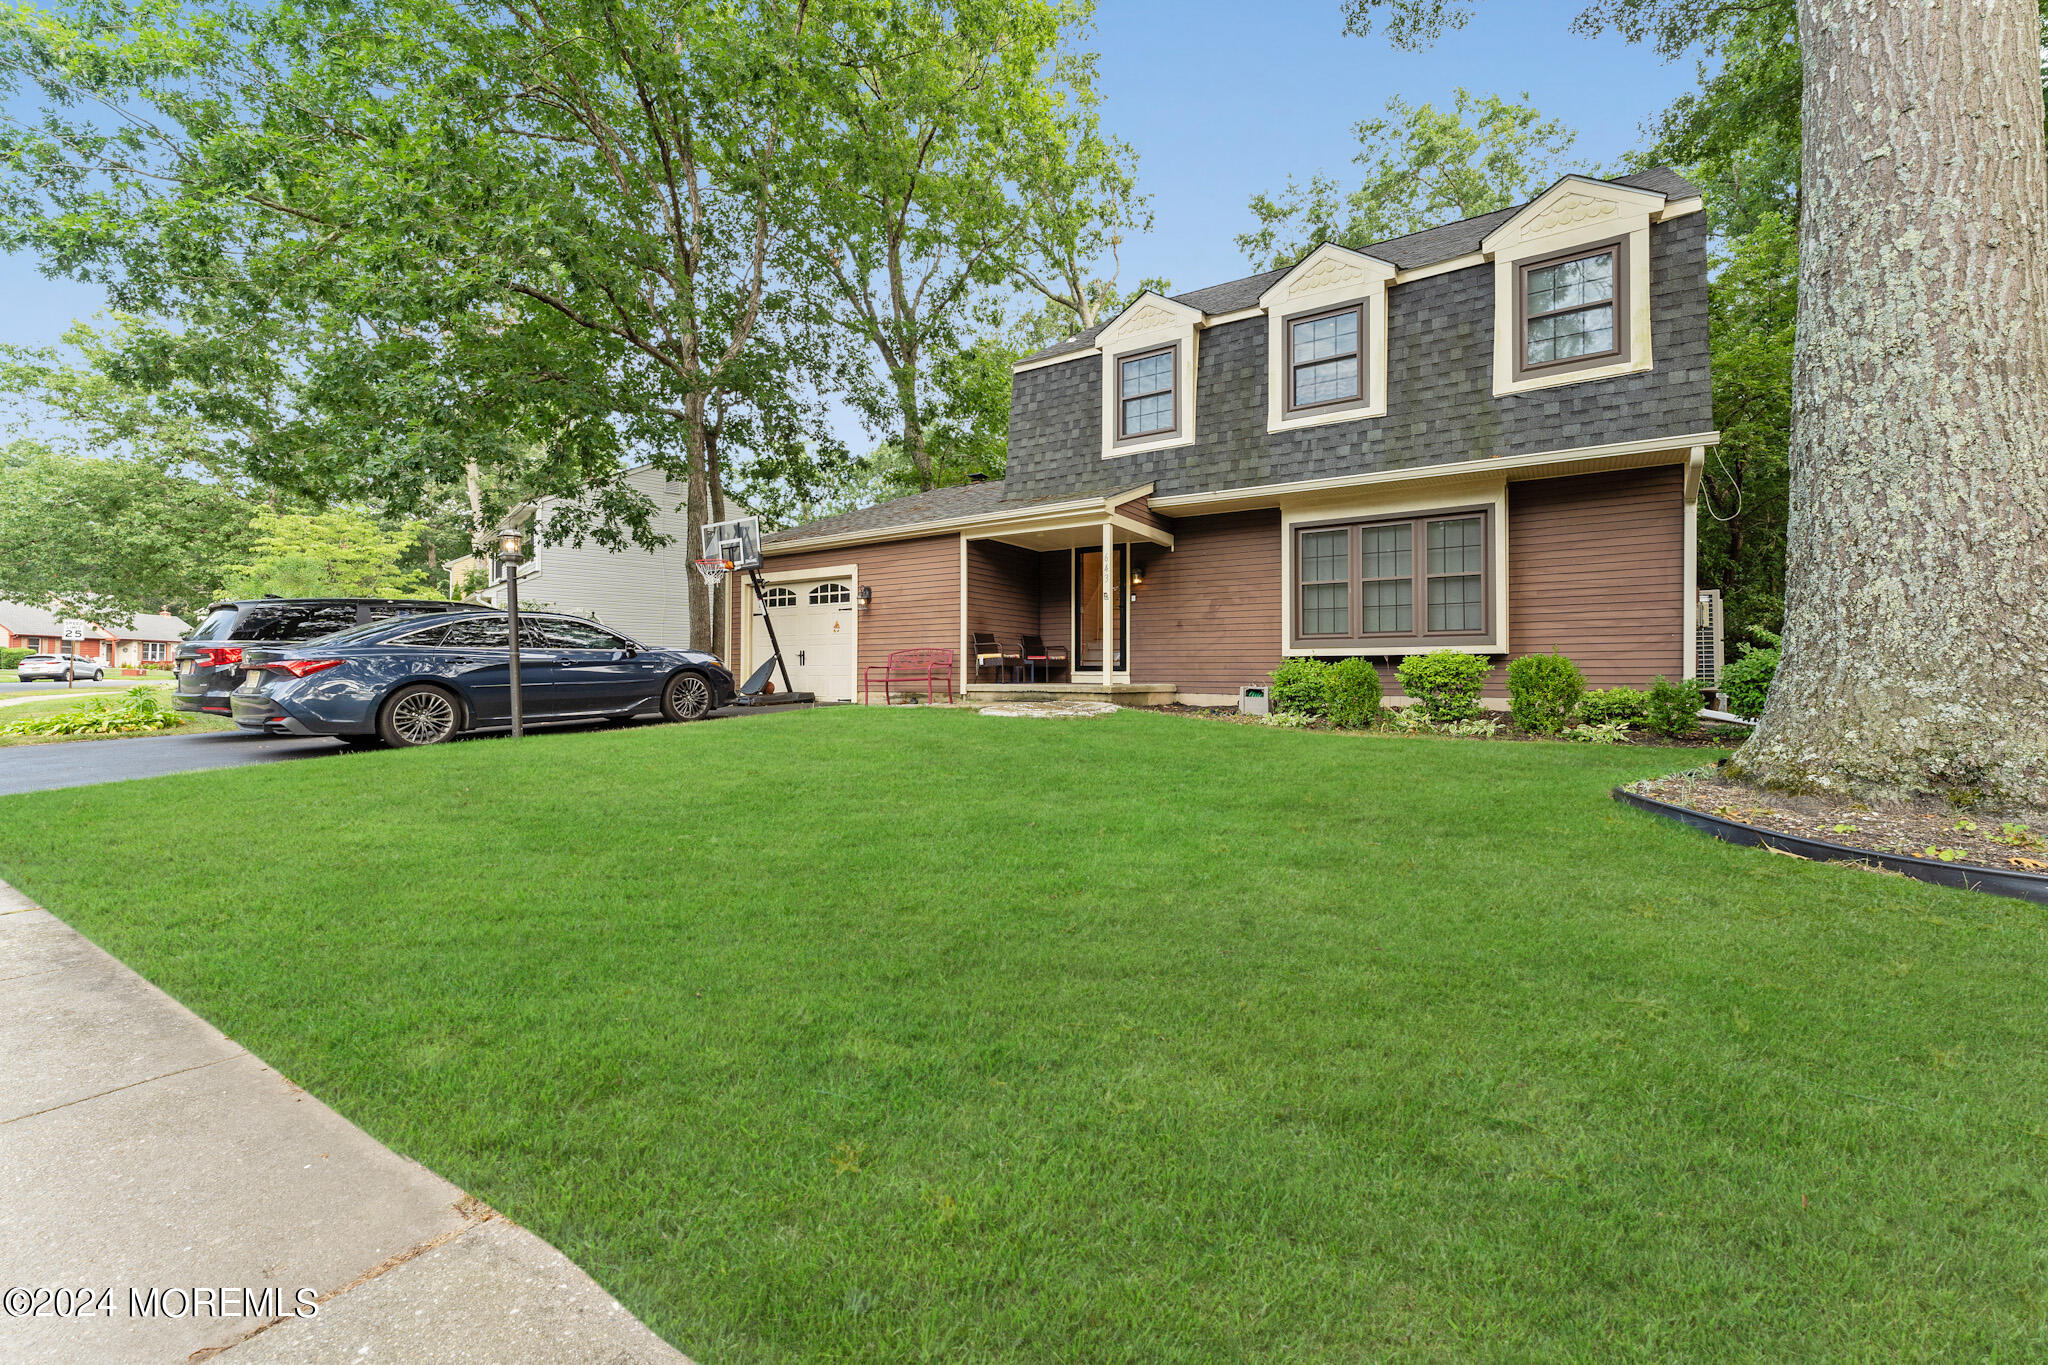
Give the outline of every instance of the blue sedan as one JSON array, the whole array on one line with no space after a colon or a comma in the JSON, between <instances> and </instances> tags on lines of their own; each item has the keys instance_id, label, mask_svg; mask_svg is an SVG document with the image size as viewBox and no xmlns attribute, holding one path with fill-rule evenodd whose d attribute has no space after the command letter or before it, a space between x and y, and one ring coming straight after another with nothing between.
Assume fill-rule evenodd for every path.
<instances>
[{"instance_id":1,"label":"blue sedan","mask_svg":"<svg viewBox=\"0 0 2048 1365\"><path fill-rule=\"evenodd\" d=\"M244 650L244 683L230 695L232 719L244 729L274 734L333 736L351 744L384 744L405 747L442 742L460 733L510 725L510 657L507 616L481 609L467 614L385 619L287 647ZM521 613L520 647L522 712L529 724L661 714L674 721L696 720L732 700L732 675L709 654L645 647L594 622L560 615Z\"/></svg>"}]
</instances>

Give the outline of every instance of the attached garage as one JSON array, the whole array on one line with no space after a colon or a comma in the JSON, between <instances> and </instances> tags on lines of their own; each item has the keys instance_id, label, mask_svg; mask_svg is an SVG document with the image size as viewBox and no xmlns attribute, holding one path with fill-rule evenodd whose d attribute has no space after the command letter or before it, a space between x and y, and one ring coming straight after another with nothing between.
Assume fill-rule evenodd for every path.
<instances>
[{"instance_id":1,"label":"attached garage","mask_svg":"<svg viewBox=\"0 0 2048 1365\"><path fill-rule=\"evenodd\" d=\"M852 575L814 579L793 579L771 583L765 590L766 605L773 613L774 629L795 690L814 692L820 700L851 701L856 691L855 661L858 626ZM774 653L761 603L752 601L748 592L753 634L749 658L757 664ZM775 679L778 689L782 685L779 672Z\"/></svg>"}]
</instances>

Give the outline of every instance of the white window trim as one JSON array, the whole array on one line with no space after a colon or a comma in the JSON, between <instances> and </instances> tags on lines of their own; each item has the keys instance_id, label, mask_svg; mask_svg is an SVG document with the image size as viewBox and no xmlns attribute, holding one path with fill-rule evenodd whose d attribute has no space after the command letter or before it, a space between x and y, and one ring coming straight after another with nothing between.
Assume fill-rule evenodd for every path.
<instances>
[{"instance_id":1,"label":"white window trim","mask_svg":"<svg viewBox=\"0 0 2048 1365\"><path fill-rule=\"evenodd\" d=\"M1101 454L1105 460L1191 445L1197 437L1198 409L1196 386L1198 335L1205 317L1200 311L1148 291L1132 303L1098 338L1102 369ZM1120 425L1119 361L1126 356L1178 344L1174 380L1178 419L1176 430L1158 437L1139 440L1118 440Z\"/></svg>"},{"instance_id":2,"label":"white window trim","mask_svg":"<svg viewBox=\"0 0 2048 1365\"><path fill-rule=\"evenodd\" d=\"M1283 503L1281 511L1281 579L1283 608L1279 625L1280 654L1284 657L1339 657L1398 658L1420 653L1451 652L1500 657L1510 652L1508 609L1508 528L1507 481L1500 479L1441 488L1424 495L1376 499L1300 500ZM1489 631L1492 643L1328 645L1295 645L1292 641L1293 612L1298 608L1290 587L1295 582L1293 558L1297 524L1377 519L1483 505L1489 508L1491 570Z\"/></svg>"},{"instance_id":3,"label":"white window trim","mask_svg":"<svg viewBox=\"0 0 2048 1365\"><path fill-rule=\"evenodd\" d=\"M1267 431L1273 433L1383 417L1387 410L1387 289L1397 273L1393 264L1338 246L1324 243L1261 295L1260 304L1267 316ZM1287 321L1302 314L1325 312L1361 302L1365 307L1364 356L1365 404L1289 414L1287 401L1290 378Z\"/></svg>"},{"instance_id":4,"label":"white window trim","mask_svg":"<svg viewBox=\"0 0 2048 1365\"><path fill-rule=\"evenodd\" d=\"M1481 250L1494 264L1494 324L1493 395L1505 396L1653 370L1650 282L1650 225L1663 217L1667 201L1663 195L1571 175L1485 238ZM1515 348L1519 334L1518 264L1616 238L1626 238L1628 313L1628 356L1611 364L1515 377Z\"/></svg>"}]
</instances>

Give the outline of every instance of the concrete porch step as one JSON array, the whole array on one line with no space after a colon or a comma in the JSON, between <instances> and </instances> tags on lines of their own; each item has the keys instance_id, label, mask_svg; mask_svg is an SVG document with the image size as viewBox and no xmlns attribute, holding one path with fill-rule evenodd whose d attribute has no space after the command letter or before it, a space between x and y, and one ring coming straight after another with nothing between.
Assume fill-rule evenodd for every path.
<instances>
[{"instance_id":1,"label":"concrete porch step","mask_svg":"<svg viewBox=\"0 0 2048 1365\"><path fill-rule=\"evenodd\" d=\"M1170 706L1176 699L1177 685L1169 683L1114 683L1106 686L1099 683L1030 683L1018 684L970 683L964 688L968 702L1023 701L1043 701L1085 699L1107 700L1125 706Z\"/></svg>"}]
</instances>

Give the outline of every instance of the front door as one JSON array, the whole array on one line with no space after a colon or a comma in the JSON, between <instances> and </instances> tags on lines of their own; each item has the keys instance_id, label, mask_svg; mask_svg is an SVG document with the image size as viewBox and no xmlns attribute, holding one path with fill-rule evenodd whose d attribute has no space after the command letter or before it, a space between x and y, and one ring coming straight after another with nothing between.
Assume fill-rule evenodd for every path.
<instances>
[{"instance_id":1,"label":"front door","mask_svg":"<svg viewBox=\"0 0 2048 1365\"><path fill-rule=\"evenodd\" d=\"M1099 547L1077 549L1074 554L1073 596L1075 639L1075 672L1102 673L1103 635L1102 551ZM1128 667L1127 649L1128 553L1126 545L1115 546L1112 564L1115 586L1112 596L1112 646L1114 650L1113 671L1125 671Z\"/></svg>"}]
</instances>

